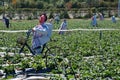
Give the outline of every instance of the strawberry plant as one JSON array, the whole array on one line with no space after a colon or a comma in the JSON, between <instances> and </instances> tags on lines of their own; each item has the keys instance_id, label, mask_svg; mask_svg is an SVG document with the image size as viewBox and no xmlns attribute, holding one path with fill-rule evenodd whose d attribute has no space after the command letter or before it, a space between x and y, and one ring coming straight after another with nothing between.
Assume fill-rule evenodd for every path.
<instances>
[{"instance_id":1,"label":"strawberry plant","mask_svg":"<svg viewBox=\"0 0 120 80\"><path fill-rule=\"evenodd\" d=\"M120 33L119 30L103 30L101 31L71 31L67 32L63 35L59 35L58 32L54 31L53 30L52 39L54 39L50 42L48 42L48 45L51 46L57 45L57 46L61 47L64 52L63 57L71 61L72 67L77 74L79 70L80 78L78 79L99 79L103 80L108 78L118 80L120 79L119 75L120 73L120 67L119 69L120 60L119 55L120 57L120 36L119 38ZM1 65L5 64L8 62L7 61L12 63L10 64L19 64L19 67L24 68L31 67L36 69L37 70L42 69L40 68L45 68L44 64L44 60L42 60L42 57L37 56L32 59L31 59L28 57L22 57L17 55L14 55L14 57L7 55L5 57L1 58L0 63ZM79 28L86 29L93 29L108 28L120 29L119 24L120 26L120 23L113 24L110 20L98 21L98 27L92 27L90 23L92 21L88 20L87 20L72 19L68 20L68 29L75 29ZM20 32L18 33L4 33L4 35L0 35L0 39L1 38L5 39L5 42L1 40L0 41L0 47L7 47L7 50L0 49L0 52L6 51L8 53L10 52L17 53L17 49L22 47L18 46L20 45L17 45L16 41L19 36L25 36L25 34L24 32ZM37 20L33 20L29 21L25 20L21 21L11 21L12 25L8 30L26 30L31 28L37 24ZM64 72L61 67L61 65L63 61L61 58L60 60L58 60L59 71L57 71L57 69L51 71L50 73L64 74ZM66 68L66 72L68 73L68 78L73 78L72 70L70 68ZM52 24L54 25L53 29L58 29L60 25L58 24ZM24 53L26 54L30 54L30 51L26 48L25 47ZM7 30L2 23L3 22L0 22L1 26L0 29L3 30L1 29ZM49 65L50 66L54 67L55 64L52 62L50 62ZM32 36L29 41L30 46L31 44L31 42ZM0 67L2 70L3 66L2 66ZM59 58L59 56L55 57L58 58ZM23 58L24 58L26 59L24 60Z\"/></svg>"}]
</instances>

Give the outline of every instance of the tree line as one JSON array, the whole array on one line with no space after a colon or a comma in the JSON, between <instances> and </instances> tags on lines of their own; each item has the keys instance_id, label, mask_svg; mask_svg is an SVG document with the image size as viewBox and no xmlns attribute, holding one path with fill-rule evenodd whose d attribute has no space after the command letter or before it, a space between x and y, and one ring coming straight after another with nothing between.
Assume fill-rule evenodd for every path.
<instances>
[{"instance_id":1,"label":"tree line","mask_svg":"<svg viewBox=\"0 0 120 80\"><path fill-rule=\"evenodd\" d=\"M6 2L8 4L8 8L30 8L45 9L49 9L64 8L68 9L75 8L88 8L97 7L95 8L100 7L117 7L118 1L119 0L1 0L0 2L3 3L1 2Z\"/></svg>"},{"instance_id":2,"label":"tree line","mask_svg":"<svg viewBox=\"0 0 120 80\"><path fill-rule=\"evenodd\" d=\"M43 11L47 12L46 11L50 14L50 19L52 14L53 15L55 13L59 13L61 18L69 18L68 14L70 13L75 18L89 18L91 17L93 13L99 13L97 12L106 13L104 14L108 16L106 17L109 17L113 14L110 12L116 12L114 13L117 17L118 1L119 0L0 0L0 14L8 14L9 16L14 17L16 13L20 16L20 20L23 14L28 16L28 19L32 19L32 18L31 14L32 15L36 18L37 18L37 16ZM80 14L84 13L85 15L83 16Z\"/></svg>"}]
</instances>

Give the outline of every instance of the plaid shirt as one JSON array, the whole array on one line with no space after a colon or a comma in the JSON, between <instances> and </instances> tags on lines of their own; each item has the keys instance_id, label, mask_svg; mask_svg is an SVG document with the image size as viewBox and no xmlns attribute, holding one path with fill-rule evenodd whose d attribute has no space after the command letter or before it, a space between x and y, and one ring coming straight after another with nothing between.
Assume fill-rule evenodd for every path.
<instances>
[{"instance_id":1,"label":"plaid shirt","mask_svg":"<svg viewBox=\"0 0 120 80\"><path fill-rule=\"evenodd\" d=\"M33 38L32 43L32 47L33 49L38 47L48 42L50 39L52 31L52 24L48 23L44 23L44 25L38 25L34 27Z\"/></svg>"}]
</instances>

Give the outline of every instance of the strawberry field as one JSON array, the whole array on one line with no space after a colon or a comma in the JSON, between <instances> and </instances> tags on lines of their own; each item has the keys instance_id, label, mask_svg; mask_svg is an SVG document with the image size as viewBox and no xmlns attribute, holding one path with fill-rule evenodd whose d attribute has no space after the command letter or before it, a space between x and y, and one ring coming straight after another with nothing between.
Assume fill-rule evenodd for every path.
<instances>
[{"instance_id":1,"label":"strawberry field","mask_svg":"<svg viewBox=\"0 0 120 80\"><path fill-rule=\"evenodd\" d=\"M107 79L118 80L120 79L120 29L119 31L120 27L119 19L117 23L112 23L110 20L98 21L98 26L96 27L91 26L91 21L89 20L70 19L72 20L67 20L68 24L68 30L71 29L118 29L116 30L82 30L68 31L63 35L59 35L57 31L53 31L52 37L53 41L49 42L48 43L49 46L53 46L56 45L62 48L63 52L64 52L63 56L60 61L57 62L58 68L59 69L55 69L47 73L60 74L65 74L65 75L68 79L73 78L78 78L81 80L94 80L92 79L99 80L103 80ZM27 33L23 32L15 32L17 33L3 32L1 31L0 36L0 52L6 52L5 56L0 58L0 69L2 69L7 68L10 74L12 72L13 68L19 68L23 69L31 67L36 69L40 69L45 67L45 65L44 61L40 55L36 56L31 59L30 57L24 57L17 54L19 49L20 45L17 44L16 41L18 37L25 37ZM14 30L27 30L35 26L38 22L37 20L33 20L27 21L29 20L19 21L21 20L17 21L11 21L11 25L9 29L6 29L2 21L0 23L0 30L9 30L9 31ZM60 23L58 24L53 23L54 27L53 26L53 30L55 30L59 28ZM24 50L25 55L26 54L30 54L30 52L26 47ZM10 52L14 53L14 56L7 55L7 53L11 53ZM3 66L3 64L7 64L5 63L9 63L9 66ZM29 44L30 46L31 44L31 39L30 37ZM80 76L76 77L76 74ZM56 77L60 79L62 77ZM15 64L20 64L18 65L13 65Z\"/></svg>"}]
</instances>

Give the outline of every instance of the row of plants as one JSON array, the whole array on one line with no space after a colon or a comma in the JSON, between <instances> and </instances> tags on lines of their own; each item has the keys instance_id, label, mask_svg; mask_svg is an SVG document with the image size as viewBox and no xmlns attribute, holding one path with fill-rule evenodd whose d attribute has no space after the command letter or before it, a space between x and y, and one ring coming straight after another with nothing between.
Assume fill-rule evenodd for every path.
<instances>
[{"instance_id":1,"label":"row of plants","mask_svg":"<svg viewBox=\"0 0 120 80\"><path fill-rule=\"evenodd\" d=\"M27 30L31 28L32 28L38 24L38 20L10 20L10 28L9 29L5 27L4 23L1 19L0 24L0 30ZM92 20L90 18L88 19L67 19L68 27L68 29L85 28L83 29L87 28L89 29L93 29L96 28L92 26L91 23ZM108 18L104 20L100 21L99 18L100 17L96 17L98 18L97 25L98 23L97 29L102 28L110 28L119 29L120 27L119 28L120 22L119 24L119 19L118 17L117 23L113 24L115 23L112 23L111 18ZM58 29L59 28L62 21L62 18L59 23L58 25L53 19L53 29Z\"/></svg>"},{"instance_id":2,"label":"row of plants","mask_svg":"<svg viewBox=\"0 0 120 80\"><path fill-rule=\"evenodd\" d=\"M50 73L58 74L64 74L69 78L73 78L74 73L77 74L79 74L79 79L86 79L84 80L91 79L100 79L102 80L110 78L111 79L119 80L120 78L119 76L120 72L120 57L119 59L120 53L120 45L119 47L120 41L119 42L120 36L119 38L120 33L118 29L117 31L71 31L67 32L63 35L60 35L56 33L58 32L53 32L52 39L58 41L52 42L48 42L49 46L53 46L55 45L59 46L65 51L64 58L58 63L59 69L52 70ZM44 61L41 56L37 56L31 59L32 58L26 57L21 57L20 55L16 54L12 57L11 57L7 55L3 58L0 59L1 69L6 68L7 68L9 72L13 72L13 68L20 68L24 69L30 67L37 69L35 70L40 70L40 69L45 67L45 65ZM113 24L110 20L100 21L98 27L92 27L90 24L90 20L68 20L68 29L83 28L95 29L104 28L114 28L119 29L119 23ZM25 36L25 35L24 31L23 33L4 33L4 35L1 35L2 38L7 37L4 39L8 39L5 43L7 44L5 44L1 41L0 40L1 47L6 47L10 48L10 52L16 53L18 52L11 49L19 46L16 45L16 41L18 36ZM26 25L22 25L25 23L25 21L19 21L21 22L15 21L14 20L12 24L16 26L11 27L9 30L22 30L32 28L30 25L31 23L31 21L27 21L26 20ZM23 53L30 54L29 50L26 48ZM58 29L59 24L54 24L54 29ZM6 63L9 63L9 66L5 67L1 66ZM62 69L61 65L62 65L66 66L64 72ZM31 25L35 25L37 21L33 21L33 24ZM68 60L64 62L64 59L66 59ZM13 67L13 64L17 64L19 65L14 65ZM28 41L31 41L31 37L30 40ZM12 65L12 69L11 67Z\"/></svg>"}]
</instances>

